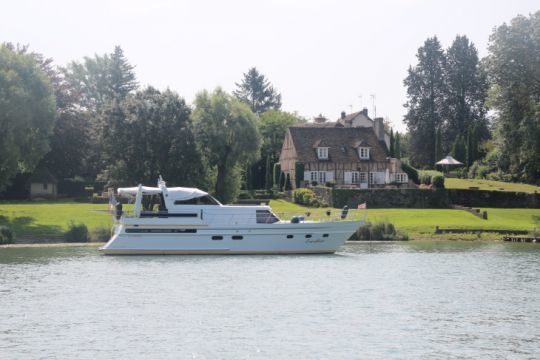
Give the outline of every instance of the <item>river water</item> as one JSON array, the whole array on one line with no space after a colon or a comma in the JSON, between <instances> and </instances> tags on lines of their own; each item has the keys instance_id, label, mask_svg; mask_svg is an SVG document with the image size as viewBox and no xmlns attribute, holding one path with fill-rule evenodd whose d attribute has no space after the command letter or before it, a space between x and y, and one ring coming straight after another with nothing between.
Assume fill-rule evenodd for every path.
<instances>
[{"instance_id":1,"label":"river water","mask_svg":"<svg viewBox=\"0 0 540 360\"><path fill-rule=\"evenodd\" d=\"M0 359L7 359L285 359L527 359L540 357L540 245L467 242L411 242L346 244L336 255L282 256L146 256L120 257L100 256L95 248L82 247L0 248Z\"/></svg>"}]
</instances>

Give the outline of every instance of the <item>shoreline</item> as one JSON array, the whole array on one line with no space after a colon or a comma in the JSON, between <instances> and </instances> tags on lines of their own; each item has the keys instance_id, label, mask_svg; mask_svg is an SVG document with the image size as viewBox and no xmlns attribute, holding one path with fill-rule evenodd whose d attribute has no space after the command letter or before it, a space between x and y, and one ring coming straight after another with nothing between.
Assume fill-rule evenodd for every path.
<instances>
[{"instance_id":1,"label":"shoreline","mask_svg":"<svg viewBox=\"0 0 540 360\"><path fill-rule=\"evenodd\" d=\"M420 239L402 240L348 240L344 245L380 244L383 243L396 243L419 242L433 241L434 242L446 241L459 242L505 242L501 239L491 239L481 238L472 240L468 239L435 238L427 239L429 238L418 238ZM106 242L69 243L67 242L47 242L39 241L41 242L29 243L31 242L20 243L4 244L0 245L0 249L9 248L28 248L51 247L98 247L105 246Z\"/></svg>"}]
</instances>

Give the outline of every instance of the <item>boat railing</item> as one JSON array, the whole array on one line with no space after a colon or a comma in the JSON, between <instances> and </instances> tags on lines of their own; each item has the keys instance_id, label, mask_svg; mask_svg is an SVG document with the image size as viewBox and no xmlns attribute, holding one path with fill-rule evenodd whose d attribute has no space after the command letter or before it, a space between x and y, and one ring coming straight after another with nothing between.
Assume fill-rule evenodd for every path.
<instances>
[{"instance_id":1,"label":"boat railing","mask_svg":"<svg viewBox=\"0 0 540 360\"><path fill-rule=\"evenodd\" d=\"M266 214L248 214L245 212L231 212L219 213L203 211L197 213L197 218L210 222L218 221L221 223L237 224L244 223L265 223L269 224L279 221L285 221L294 223L311 222L321 222L355 220L365 220L368 212L364 209L351 209L347 210L339 209L309 209L305 211L287 212L277 212ZM155 218L166 217L172 217L177 213L171 212L147 212L143 218L153 214ZM132 219L135 215L133 210L124 210L121 216Z\"/></svg>"}]
</instances>

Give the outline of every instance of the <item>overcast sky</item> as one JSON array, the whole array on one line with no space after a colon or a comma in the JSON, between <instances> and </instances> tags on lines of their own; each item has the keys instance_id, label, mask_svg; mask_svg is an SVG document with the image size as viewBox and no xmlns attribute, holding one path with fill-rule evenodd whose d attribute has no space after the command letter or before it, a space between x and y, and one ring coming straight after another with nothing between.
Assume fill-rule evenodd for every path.
<instances>
[{"instance_id":1,"label":"overcast sky","mask_svg":"<svg viewBox=\"0 0 540 360\"><path fill-rule=\"evenodd\" d=\"M487 45L493 28L509 21L518 14L528 15L540 9L539 0L467 0L437 1L417 0L389 1L271 0L265 1L243 0L154 1L132 0L97 0L87 1L61 0L38 1L14 0L2 3L0 15L0 41L29 44L33 50L52 58L60 65L92 55L112 52L114 45L120 45L131 63L135 65L138 78L142 85L152 85L161 89L169 87L191 102L198 91L219 86L230 92L250 67L257 67L282 94L283 109L311 118L320 113L333 120L343 111L356 111L365 106L373 116L372 94L375 94L376 115L390 118L399 130L405 129L401 121L404 114L405 91L403 84L409 65L416 63L415 54L426 38L437 35L446 49L457 35L467 35L484 57L487 53Z\"/></svg>"}]
</instances>

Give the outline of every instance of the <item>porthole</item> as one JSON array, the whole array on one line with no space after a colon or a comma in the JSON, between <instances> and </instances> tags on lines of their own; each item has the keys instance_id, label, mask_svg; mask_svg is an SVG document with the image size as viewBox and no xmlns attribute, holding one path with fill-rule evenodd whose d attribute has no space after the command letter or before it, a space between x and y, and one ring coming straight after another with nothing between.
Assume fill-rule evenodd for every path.
<instances>
[{"instance_id":1,"label":"porthole","mask_svg":"<svg viewBox=\"0 0 540 360\"><path fill-rule=\"evenodd\" d=\"M310 238L313 236L311 234L307 234L306 236L305 234L305 238Z\"/></svg>"}]
</instances>

